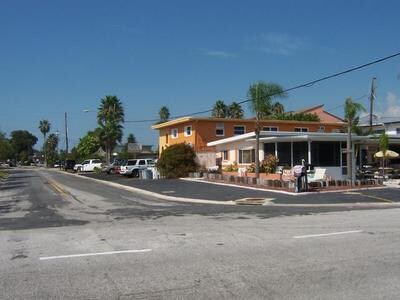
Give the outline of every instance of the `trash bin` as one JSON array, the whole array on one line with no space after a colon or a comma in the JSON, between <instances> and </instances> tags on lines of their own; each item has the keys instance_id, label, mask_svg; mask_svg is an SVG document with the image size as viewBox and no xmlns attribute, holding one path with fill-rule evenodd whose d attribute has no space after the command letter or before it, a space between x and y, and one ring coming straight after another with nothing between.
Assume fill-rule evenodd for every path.
<instances>
[{"instance_id":1,"label":"trash bin","mask_svg":"<svg viewBox=\"0 0 400 300\"><path fill-rule=\"evenodd\" d=\"M153 178L153 174L151 170L147 169L142 169L144 170L140 170L140 178L144 180L154 179Z\"/></svg>"}]
</instances>

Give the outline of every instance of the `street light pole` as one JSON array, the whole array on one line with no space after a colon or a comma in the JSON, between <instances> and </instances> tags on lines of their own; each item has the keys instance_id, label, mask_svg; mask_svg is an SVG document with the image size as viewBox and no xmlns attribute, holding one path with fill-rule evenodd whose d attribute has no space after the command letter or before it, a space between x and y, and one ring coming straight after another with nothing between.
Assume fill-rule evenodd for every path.
<instances>
[{"instance_id":1,"label":"street light pole","mask_svg":"<svg viewBox=\"0 0 400 300\"><path fill-rule=\"evenodd\" d=\"M65 112L65 144L66 160L68 157L68 131L67 116L67 112Z\"/></svg>"}]
</instances>

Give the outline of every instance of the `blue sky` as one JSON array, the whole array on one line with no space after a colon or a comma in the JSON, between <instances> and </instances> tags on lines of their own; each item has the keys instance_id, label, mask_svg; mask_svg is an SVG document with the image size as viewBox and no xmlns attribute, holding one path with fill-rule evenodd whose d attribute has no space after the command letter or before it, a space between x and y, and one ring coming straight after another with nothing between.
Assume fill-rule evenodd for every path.
<instances>
[{"instance_id":1,"label":"blue sky","mask_svg":"<svg viewBox=\"0 0 400 300\"><path fill-rule=\"evenodd\" d=\"M380 58L400 51L399 20L400 3L396 1L190 1L34 1L0 0L0 130L9 134L12 130L23 129L29 130L39 138L38 147L42 144L41 133L37 128L40 119L49 119L53 131L64 129L64 112L68 112L70 143L75 145L85 133L96 126L95 113L101 98L106 95L117 95L124 104L127 120L155 119L162 104L169 107L172 116L210 109L218 98L228 102L245 100L249 85L259 80L275 82L286 88ZM321 104L332 113L341 115L343 108L339 107L349 95L366 105L372 77L377 77L377 110L385 117L400 117L400 57L374 66L306 88L291 92L283 102L287 110ZM125 123L125 134L134 133L140 143L157 145L157 132L150 130L151 123Z\"/></svg>"}]
</instances>

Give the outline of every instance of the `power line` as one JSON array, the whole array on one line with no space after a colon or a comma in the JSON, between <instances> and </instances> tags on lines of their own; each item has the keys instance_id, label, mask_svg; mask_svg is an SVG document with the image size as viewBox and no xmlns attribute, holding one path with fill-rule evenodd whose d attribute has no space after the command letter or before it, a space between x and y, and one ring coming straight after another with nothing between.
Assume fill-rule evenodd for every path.
<instances>
[{"instance_id":1,"label":"power line","mask_svg":"<svg viewBox=\"0 0 400 300\"><path fill-rule=\"evenodd\" d=\"M355 67L350 68L346 70L329 75L320 78L312 81L297 85L293 87L284 90L280 93L274 93L264 96L267 97L271 97L277 95L286 93L295 90L306 87L310 87L317 83L331 79L349 73L359 70L384 61L400 56L400 52L378 59L369 62ZM177 115L170 118L173 119L179 118L190 115L190 116L203 114L208 113L212 111L212 109L209 109L201 111L183 115ZM146 120L141 120L125 121L125 123L135 123L156 122L160 119L148 119ZM253 100L252 98L241 101L237 104L241 104L249 102Z\"/></svg>"}]
</instances>

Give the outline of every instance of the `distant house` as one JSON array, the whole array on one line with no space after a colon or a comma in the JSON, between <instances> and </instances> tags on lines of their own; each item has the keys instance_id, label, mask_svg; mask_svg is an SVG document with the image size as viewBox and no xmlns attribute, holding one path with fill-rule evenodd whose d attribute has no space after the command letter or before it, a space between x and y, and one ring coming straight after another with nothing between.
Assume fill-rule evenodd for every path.
<instances>
[{"instance_id":1,"label":"distant house","mask_svg":"<svg viewBox=\"0 0 400 300\"><path fill-rule=\"evenodd\" d=\"M255 131L256 123L256 119L235 119L221 118L199 117L193 117L187 116L151 126L152 129L159 130L159 149L160 155L167 146L179 143L186 143L192 146L196 153L201 165L205 167L214 166L221 158L217 153L215 145L210 143L216 141L244 135ZM345 123L342 119L326 112L323 109L323 104L315 107L306 109L307 113L314 113L318 115L321 122L281 120L263 120L259 121L262 131L274 133L279 132L295 132L299 133L316 132L337 133L343 131Z\"/></svg>"}]
</instances>

